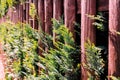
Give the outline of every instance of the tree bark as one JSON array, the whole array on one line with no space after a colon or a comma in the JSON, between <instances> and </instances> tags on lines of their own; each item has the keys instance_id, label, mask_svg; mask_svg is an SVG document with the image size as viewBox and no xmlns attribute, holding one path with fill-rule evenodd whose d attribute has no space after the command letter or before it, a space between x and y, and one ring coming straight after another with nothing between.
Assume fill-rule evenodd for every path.
<instances>
[{"instance_id":1,"label":"tree bark","mask_svg":"<svg viewBox=\"0 0 120 80\"><path fill-rule=\"evenodd\" d=\"M120 30L120 9L119 11L120 7L120 0L109 0L109 58L108 62L109 60L108 65L108 74L109 76L113 76L118 77L119 76L120 78L120 48L119 50L120 46L120 35L119 35L115 32L119 32Z\"/></svg>"},{"instance_id":2,"label":"tree bark","mask_svg":"<svg viewBox=\"0 0 120 80\"><path fill-rule=\"evenodd\" d=\"M95 39L96 41L95 35L96 31L95 33L95 27L91 24L95 21L91 19L86 15L95 15L96 13L96 0L81 0L81 66L82 64L81 69L82 73L81 74L81 79L83 80L87 80L88 77L87 72L87 68L86 70L83 64L86 64L86 60L85 49L85 44L89 39L90 41L90 42L95 44Z\"/></svg>"}]
</instances>

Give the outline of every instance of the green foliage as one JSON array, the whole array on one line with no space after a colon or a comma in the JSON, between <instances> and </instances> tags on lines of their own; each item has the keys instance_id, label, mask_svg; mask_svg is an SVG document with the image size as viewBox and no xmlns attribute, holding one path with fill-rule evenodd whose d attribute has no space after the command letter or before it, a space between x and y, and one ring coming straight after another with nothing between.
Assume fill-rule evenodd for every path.
<instances>
[{"instance_id":1,"label":"green foliage","mask_svg":"<svg viewBox=\"0 0 120 80\"><path fill-rule=\"evenodd\" d=\"M57 21L53 19L53 30L56 35L55 39L53 43L53 47L50 47L50 49L42 55L44 55L44 57L40 57L40 62L43 64L40 64L41 70L40 80L77 80L79 79L78 75L79 75L80 66L79 62L77 62L79 59L79 49L76 48L73 37L72 38L72 33L70 32L69 31L64 25ZM77 54L76 58L72 57L76 55Z\"/></svg>"},{"instance_id":2,"label":"green foliage","mask_svg":"<svg viewBox=\"0 0 120 80\"><path fill-rule=\"evenodd\" d=\"M18 23L20 24L15 24L8 21L9 22L6 22L0 25L0 32L2 44L4 45L4 49L6 53L8 58L7 63L6 69L7 73L7 76L12 77L17 79L21 79L25 77L23 76L33 75L37 75L36 67L35 63L37 62L38 58L37 52L36 52L38 45L38 41L37 32L33 30L30 26L31 25L26 24ZM12 76L9 75L13 74L12 75Z\"/></svg>"},{"instance_id":3,"label":"green foliage","mask_svg":"<svg viewBox=\"0 0 120 80\"><path fill-rule=\"evenodd\" d=\"M7 56L6 77L7 80L13 79L22 80L65 80L77 80L79 79L80 67L79 60L80 62L79 56L80 56L79 52L79 47L78 47L75 45L72 33L63 25L62 21L60 22L53 19L53 30L56 35L53 40L53 37L47 34L42 32L43 33L38 32L38 31L31 28L30 25L21 23L14 24L14 23L8 21L0 25L0 32L1 38L0 40L2 43ZM39 48L43 51L42 54L44 55L40 56L39 56L37 52L38 48ZM38 46L38 42L39 38L41 40L42 44L46 49L42 48L43 47Z\"/></svg>"},{"instance_id":4,"label":"green foliage","mask_svg":"<svg viewBox=\"0 0 120 80\"><path fill-rule=\"evenodd\" d=\"M97 29L102 30L100 31L104 31L105 30L105 26L103 24L105 23L102 23L106 21L105 20L103 16L101 15L96 15L98 16L92 15L87 15L89 18L95 20L95 22L93 22L93 25L97 27Z\"/></svg>"},{"instance_id":5,"label":"green foliage","mask_svg":"<svg viewBox=\"0 0 120 80\"><path fill-rule=\"evenodd\" d=\"M103 73L104 69L104 62L101 56L102 53L101 52L102 49L98 47L95 47L95 45L91 43L90 42L89 40L85 45L86 49L86 56L87 64L85 65L88 70L89 78L89 80L97 80L95 79L99 80L100 79L100 75Z\"/></svg>"},{"instance_id":6,"label":"green foliage","mask_svg":"<svg viewBox=\"0 0 120 80\"><path fill-rule=\"evenodd\" d=\"M29 13L32 18L34 19L37 13L34 3L30 3L30 9Z\"/></svg>"},{"instance_id":7,"label":"green foliage","mask_svg":"<svg viewBox=\"0 0 120 80\"><path fill-rule=\"evenodd\" d=\"M109 78L113 80L120 80L120 77L116 78L118 77L110 76Z\"/></svg>"},{"instance_id":8,"label":"green foliage","mask_svg":"<svg viewBox=\"0 0 120 80\"><path fill-rule=\"evenodd\" d=\"M0 0L0 18L6 14L9 8L13 7L14 5L18 3L22 3L26 1L27 0Z\"/></svg>"}]
</instances>

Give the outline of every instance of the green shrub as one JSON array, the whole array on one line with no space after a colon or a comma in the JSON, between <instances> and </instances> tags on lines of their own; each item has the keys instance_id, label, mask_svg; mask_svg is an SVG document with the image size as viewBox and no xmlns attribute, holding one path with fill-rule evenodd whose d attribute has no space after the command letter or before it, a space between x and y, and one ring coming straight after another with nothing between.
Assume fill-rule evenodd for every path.
<instances>
[{"instance_id":1,"label":"green shrub","mask_svg":"<svg viewBox=\"0 0 120 80\"><path fill-rule=\"evenodd\" d=\"M12 77L19 79L21 79L25 77L23 76L28 76L29 74L32 75L37 75L36 67L35 62L39 61L38 60L37 47L38 49L38 33L29 26L31 25L19 23L17 24L12 23L8 21L9 22L6 22L0 25L0 30L1 40L4 47L4 51L6 52L7 56L7 67L6 65L7 74L8 76L12 75Z\"/></svg>"},{"instance_id":2,"label":"green shrub","mask_svg":"<svg viewBox=\"0 0 120 80\"><path fill-rule=\"evenodd\" d=\"M104 61L101 55L102 55L101 50L102 52L102 48L97 47L89 41L85 44L86 50L86 56L87 64L86 62L85 66L88 70L89 78L89 80L100 80L100 75L104 73L104 65L105 67Z\"/></svg>"},{"instance_id":3,"label":"green shrub","mask_svg":"<svg viewBox=\"0 0 120 80\"><path fill-rule=\"evenodd\" d=\"M80 51L78 47L76 46L71 32L60 22L53 19L53 30L56 35L54 38L52 36L45 33L41 31L42 32L38 32L37 30L32 29L30 25L28 24L19 23L15 24L9 21L4 23L0 25L0 29L1 41L4 47L4 51L6 52L7 58L6 75L6 79L11 80L9 79L26 80L69 80L77 80L79 79L80 71L80 61L79 57L80 55ZM38 44L38 40L41 40L42 44L46 49L45 50L41 47ZM39 56L38 53L38 48L40 48L43 52L42 51L43 56Z\"/></svg>"}]
</instances>

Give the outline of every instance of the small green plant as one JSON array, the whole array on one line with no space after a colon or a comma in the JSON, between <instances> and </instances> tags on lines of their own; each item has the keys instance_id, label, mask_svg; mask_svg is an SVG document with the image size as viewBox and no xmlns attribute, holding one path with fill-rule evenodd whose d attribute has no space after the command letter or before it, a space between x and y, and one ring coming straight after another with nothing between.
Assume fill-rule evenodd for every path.
<instances>
[{"instance_id":1,"label":"small green plant","mask_svg":"<svg viewBox=\"0 0 120 80\"><path fill-rule=\"evenodd\" d=\"M120 77L118 77L110 76L109 78L113 80L120 80Z\"/></svg>"},{"instance_id":2,"label":"small green plant","mask_svg":"<svg viewBox=\"0 0 120 80\"><path fill-rule=\"evenodd\" d=\"M38 41L37 32L30 27L31 26L27 24L23 24L21 23L15 24L11 22L7 21L9 22L6 22L0 25L0 29L1 41L3 45L4 49L4 51L5 51L7 55L7 60L8 58L7 62L6 71L7 76L12 77L16 79L24 79L24 76L32 75L36 76L37 75L37 71L36 68L37 70L35 63L36 61L37 63L38 59L37 51L36 51L38 47Z\"/></svg>"},{"instance_id":3,"label":"small green plant","mask_svg":"<svg viewBox=\"0 0 120 80\"><path fill-rule=\"evenodd\" d=\"M102 30L100 31L104 31L105 30L105 26L104 25L105 19L102 15L102 13L100 16L100 14L96 16L94 15L86 15L91 19L96 21L92 23L94 24L93 25L97 27L97 29Z\"/></svg>"},{"instance_id":4,"label":"small green plant","mask_svg":"<svg viewBox=\"0 0 120 80\"><path fill-rule=\"evenodd\" d=\"M104 70L104 62L101 56L102 55L101 51L102 49L98 47L94 47L96 46L89 41L85 44L86 50L86 56L87 64L85 65L88 70L89 78L89 80L97 80L95 79L100 80L100 75L103 74Z\"/></svg>"},{"instance_id":5,"label":"small green plant","mask_svg":"<svg viewBox=\"0 0 120 80\"><path fill-rule=\"evenodd\" d=\"M60 24L62 23L53 19L53 32L56 34L55 39L56 40L50 39L53 40L53 47L50 47L47 52L43 53L44 57L40 57L40 61L41 70L40 80L77 80L79 79L80 67L79 60L80 62L79 57L79 48L76 47L74 41L72 34L63 24Z\"/></svg>"},{"instance_id":6,"label":"small green plant","mask_svg":"<svg viewBox=\"0 0 120 80\"><path fill-rule=\"evenodd\" d=\"M14 6L14 5L23 3L27 0L0 0L0 18L6 14L8 12L9 8L13 8Z\"/></svg>"},{"instance_id":7,"label":"small green plant","mask_svg":"<svg viewBox=\"0 0 120 80\"><path fill-rule=\"evenodd\" d=\"M56 35L54 38L51 36L43 32L44 33L40 33L36 30L32 29L30 25L29 24L19 23L16 24L9 21L6 22L1 24L0 27L0 33L1 37L0 41L2 42L4 49L4 50L6 53L7 58L6 75L6 79L8 80L12 79L23 80L35 80L33 79L42 80L77 80L79 79L80 69L80 58L79 60L80 52L79 47L76 46L71 32L60 22L53 19L53 30ZM45 50L38 45L38 40L40 39L44 47L48 49L46 50ZM43 56L39 56L37 51L39 47L42 51Z\"/></svg>"}]
</instances>

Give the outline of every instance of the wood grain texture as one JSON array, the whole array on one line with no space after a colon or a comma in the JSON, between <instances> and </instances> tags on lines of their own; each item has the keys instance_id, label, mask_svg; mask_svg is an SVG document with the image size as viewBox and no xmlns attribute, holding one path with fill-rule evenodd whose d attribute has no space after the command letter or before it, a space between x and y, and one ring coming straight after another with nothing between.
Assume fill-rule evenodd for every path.
<instances>
[{"instance_id":1,"label":"wood grain texture","mask_svg":"<svg viewBox=\"0 0 120 80\"><path fill-rule=\"evenodd\" d=\"M74 36L74 34L75 30L74 32L75 24L74 24L76 20L76 4L75 0L64 0L64 20L65 24L68 28L73 34Z\"/></svg>"},{"instance_id":2,"label":"wood grain texture","mask_svg":"<svg viewBox=\"0 0 120 80\"><path fill-rule=\"evenodd\" d=\"M109 10L108 5L109 7L109 0L98 0L97 3L97 10L100 11L108 11Z\"/></svg>"},{"instance_id":3,"label":"wood grain texture","mask_svg":"<svg viewBox=\"0 0 120 80\"><path fill-rule=\"evenodd\" d=\"M119 50L120 46L120 35L116 34L116 32L120 32L120 9L119 11L120 7L120 0L109 0L109 58L108 69L109 73L108 71L109 76L113 75L112 76L120 77L120 48Z\"/></svg>"},{"instance_id":4,"label":"wood grain texture","mask_svg":"<svg viewBox=\"0 0 120 80\"><path fill-rule=\"evenodd\" d=\"M81 0L81 65L82 65L81 68L82 74L81 75L81 79L83 80L87 80L88 76L87 75L87 71L82 64L86 64L84 63L86 63L85 48L85 44L89 39L90 41L90 42L95 44L96 38L95 39L96 34L95 31L96 33L95 28L92 24L94 21L87 16L88 15L95 15L96 13L96 0Z\"/></svg>"},{"instance_id":5,"label":"wood grain texture","mask_svg":"<svg viewBox=\"0 0 120 80\"><path fill-rule=\"evenodd\" d=\"M44 10L45 12L44 7L44 0L38 0L38 14L40 21L41 24L40 25L43 31L45 31L45 14Z\"/></svg>"},{"instance_id":6,"label":"wood grain texture","mask_svg":"<svg viewBox=\"0 0 120 80\"><path fill-rule=\"evenodd\" d=\"M53 16L53 0L44 0L44 4L45 12L45 32L49 34L52 34L52 21L51 20Z\"/></svg>"},{"instance_id":7,"label":"wood grain texture","mask_svg":"<svg viewBox=\"0 0 120 80\"><path fill-rule=\"evenodd\" d=\"M63 11L63 0L53 0L53 18L57 19L58 20L62 17Z\"/></svg>"}]
</instances>

